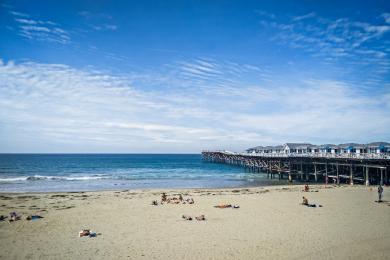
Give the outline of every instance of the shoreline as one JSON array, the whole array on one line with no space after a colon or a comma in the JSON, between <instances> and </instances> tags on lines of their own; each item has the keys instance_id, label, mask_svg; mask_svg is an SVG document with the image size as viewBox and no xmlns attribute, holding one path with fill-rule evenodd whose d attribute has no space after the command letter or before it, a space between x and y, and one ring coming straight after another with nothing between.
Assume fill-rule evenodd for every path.
<instances>
[{"instance_id":1,"label":"shoreline","mask_svg":"<svg viewBox=\"0 0 390 260\"><path fill-rule=\"evenodd\" d=\"M320 259L386 259L390 251L390 188L385 186L384 203L375 203L377 196L376 187L368 187L361 185L345 185L339 186L318 184L310 185L310 192L303 192L303 184L263 186L252 188L190 189L146 189L84 192L0 193L0 215L8 215L11 211L22 215L22 220L14 222L0 221L0 259L76 259L187 259L295 259L299 258ZM169 197L181 195L186 199L193 198L195 204L160 204L161 192L166 192ZM97 233L97 237L77 237L81 229L89 229ZM310 203L323 206L312 208L300 205L303 196L307 197ZM194 217L205 215L206 221L195 220L189 221L183 219L182 215ZM26 215L40 215L42 219L31 221L25 220ZM239 205L238 209L213 207L222 204ZM159 201L157 206L150 205L153 200Z\"/></svg>"},{"instance_id":2,"label":"shoreline","mask_svg":"<svg viewBox=\"0 0 390 260\"><path fill-rule=\"evenodd\" d=\"M0 195L9 194L9 195L32 194L38 195L51 194L84 193L95 193L118 192L151 192L160 191L162 192L172 190L183 190L188 191L199 190L203 191L210 190L216 191L223 190L238 190L257 189L261 189L265 188L268 189L277 188L284 187L282 188L291 187L296 187L300 186L303 187L306 183L311 187L318 187L325 186L322 188L329 187L377 187L374 185L367 186L363 184L354 184L356 185L342 184L339 185L335 184L330 184L326 185L323 183L311 183L301 182L303 183L283 184L266 185L248 186L227 187L209 188L178 188L174 187L170 188L153 188L121 189L94 190L67 191L26 191L14 192L0 191Z\"/></svg>"}]
</instances>

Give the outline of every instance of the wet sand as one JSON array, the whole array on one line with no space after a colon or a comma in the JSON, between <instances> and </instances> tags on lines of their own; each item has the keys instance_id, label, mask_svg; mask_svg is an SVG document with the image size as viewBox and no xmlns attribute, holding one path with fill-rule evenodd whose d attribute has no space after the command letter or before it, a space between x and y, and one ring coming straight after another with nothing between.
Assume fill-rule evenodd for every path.
<instances>
[{"instance_id":1,"label":"wet sand","mask_svg":"<svg viewBox=\"0 0 390 260\"><path fill-rule=\"evenodd\" d=\"M58 193L0 194L0 215L6 215L14 211L22 215L22 220L10 223L6 220L0 222L0 259L388 259L390 254L390 201L390 188L384 188L384 203L374 203L377 198L376 187L352 186L311 186L311 192L303 192L301 186L279 186L244 189L135 190L94 192ZM152 206L151 201L160 200L163 190L171 197L182 193L184 198L194 198L195 204L168 204ZM98 233L96 238L78 237L78 232L82 229L90 229ZM184 213L193 217L205 214L206 221L187 221L181 218ZM299 204L305 195L311 203L320 204L324 207L310 208ZM212 207L224 203L239 205L239 209L226 208L222 209ZM41 215L43 219L32 221L25 220L26 215Z\"/></svg>"}]
</instances>

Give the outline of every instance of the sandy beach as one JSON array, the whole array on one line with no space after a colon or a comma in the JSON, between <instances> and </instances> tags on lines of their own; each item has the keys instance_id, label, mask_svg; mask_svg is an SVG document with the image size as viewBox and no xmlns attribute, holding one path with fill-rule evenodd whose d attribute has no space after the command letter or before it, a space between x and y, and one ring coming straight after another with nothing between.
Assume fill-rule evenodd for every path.
<instances>
[{"instance_id":1,"label":"sandy beach","mask_svg":"<svg viewBox=\"0 0 390 260\"><path fill-rule=\"evenodd\" d=\"M22 220L10 223L6 220L0 222L0 259L6 259L388 259L390 254L390 202L390 188L384 188L384 203L374 203L377 198L376 187L354 186L311 186L311 192L302 192L303 185L295 186L278 186L241 189L229 189L143 190L61 193L0 194L0 214L7 215L14 211L22 215ZM184 198L194 198L195 204L167 204L155 206L151 205L152 200L160 200L162 191L170 197L182 194ZM98 233L96 237L77 237L80 229L90 229ZM187 221L182 218L183 213L194 217L204 214L207 221ZM312 208L300 205L303 195L311 202L323 206ZM212 206L226 203L241 206L237 209L229 208L220 209ZM30 221L24 219L28 215L41 215L42 219Z\"/></svg>"}]
</instances>

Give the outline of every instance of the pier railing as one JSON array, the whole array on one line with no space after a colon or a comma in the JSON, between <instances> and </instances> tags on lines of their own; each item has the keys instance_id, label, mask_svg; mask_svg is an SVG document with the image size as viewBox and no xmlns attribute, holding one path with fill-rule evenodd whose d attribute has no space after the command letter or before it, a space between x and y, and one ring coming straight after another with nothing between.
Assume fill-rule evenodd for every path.
<instances>
[{"instance_id":1,"label":"pier railing","mask_svg":"<svg viewBox=\"0 0 390 260\"><path fill-rule=\"evenodd\" d=\"M358 154L352 153L337 154L331 153L305 153L301 154L293 153L285 154L287 153L239 153L222 150L216 151L202 151L205 152L217 152L226 154L235 155L255 157L280 158L333 158L338 159L336 158L345 159L379 159L390 160L390 153L371 154L367 153L362 153Z\"/></svg>"}]
</instances>

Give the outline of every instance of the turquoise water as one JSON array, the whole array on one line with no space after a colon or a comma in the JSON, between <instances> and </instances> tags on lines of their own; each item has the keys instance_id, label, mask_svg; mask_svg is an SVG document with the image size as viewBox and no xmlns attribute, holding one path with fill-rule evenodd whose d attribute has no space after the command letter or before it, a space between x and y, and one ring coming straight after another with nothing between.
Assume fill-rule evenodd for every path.
<instances>
[{"instance_id":1,"label":"turquoise water","mask_svg":"<svg viewBox=\"0 0 390 260\"><path fill-rule=\"evenodd\" d=\"M233 166L203 162L200 154L183 155L175 154L0 154L0 192L24 192L61 191L80 191L159 188L208 188L241 187L276 184L275 180L268 180L264 174L256 174L245 172L243 168Z\"/></svg>"}]
</instances>

